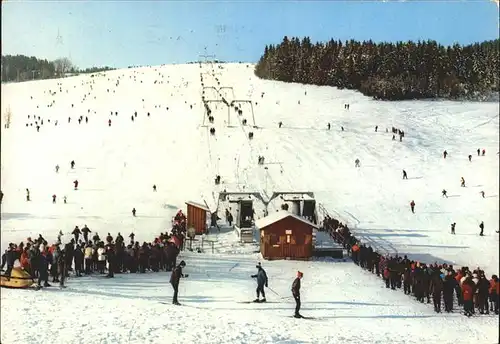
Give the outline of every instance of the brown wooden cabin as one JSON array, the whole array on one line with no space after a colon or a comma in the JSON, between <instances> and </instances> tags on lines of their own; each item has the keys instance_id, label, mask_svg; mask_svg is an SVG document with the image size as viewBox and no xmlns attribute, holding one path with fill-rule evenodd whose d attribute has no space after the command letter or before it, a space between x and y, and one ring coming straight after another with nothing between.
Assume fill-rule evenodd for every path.
<instances>
[{"instance_id":1,"label":"brown wooden cabin","mask_svg":"<svg viewBox=\"0 0 500 344\"><path fill-rule=\"evenodd\" d=\"M298 216L283 210L269 215L256 221L255 224L260 232L260 251L264 259L270 260L281 259L308 260L313 256L313 229L318 227L314 224Z\"/></svg>"},{"instance_id":2,"label":"brown wooden cabin","mask_svg":"<svg viewBox=\"0 0 500 344\"><path fill-rule=\"evenodd\" d=\"M186 202L187 208L187 228L194 228L197 235L203 234L207 232L207 219L210 219L210 210L204 205L194 202L190 201Z\"/></svg>"}]
</instances>

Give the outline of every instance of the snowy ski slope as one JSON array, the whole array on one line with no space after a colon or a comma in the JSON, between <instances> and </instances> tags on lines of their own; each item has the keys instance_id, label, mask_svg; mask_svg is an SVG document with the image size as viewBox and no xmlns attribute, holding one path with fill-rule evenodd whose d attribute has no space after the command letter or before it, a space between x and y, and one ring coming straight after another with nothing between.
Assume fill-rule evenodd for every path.
<instances>
[{"instance_id":1,"label":"snowy ski slope","mask_svg":"<svg viewBox=\"0 0 500 344\"><path fill-rule=\"evenodd\" d=\"M270 194L274 191L312 191L332 215L348 223L357 236L383 252L405 254L430 262L436 260L484 268L489 275L498 272L498 184L499 104L434 101L406 102L375 102L353 91L257 80L252 64L202 65L193 64L120 70L94 76L85 75L65 79L2 85L1 189L4 194L1 223L1 247L41 233L52 242L60 229L68 233L77 225L87 225L101 235L134 232L140 242L170 228L170 218L187 200L206 202L215 209L217 191L254 191ZM403 294L385 291L380 282L347 263L266 262L273 290L287 297L296 269L304 269L304 314L331 317L314 323L282 318L293 311L292 303L265 305L278 310L263 311L261 305L234 304L234 300L253 298L255 285L248 278L258 257L247 252L240 256L185 255L192 278L181 286L181 302L209 309L183 308L172 310L156 301L170 301L171 294L166 273L143 276L119 276L113 281L90 278L69 281L69 289L56 296L57 291L46 294L2 290L2 311L13 315L2 319L2 343L23 342L38 343L51 333L33 335L42 328L65 329L67 343L82 343L86 334L99 335L98 343L184 342L215 343L326 343L336 342L411 343L415 342L492 343L497 341L498 318L462 319L461 315L435 315L430 307L418 305ZM221 91L228 100L253 100L257 129L242 125L243 118L253 125L249 104L242 104L243 116L231 110L228 125L227 108L221 103L211 103L216 131L214 138L203 125L201 72L205 86L232 87ZM216 252L239 252L232 233L222 236ZM29 114L39 116L45 121L39 132L27 126ZM391 141L390 126L405 130L403 142ZM4 113L8 106L12 112L10 129L3 129ZM205 89L205 99L221 99L212 89ZM457 222L457 236L449 235L450 222ZM215 187L212 179L220 173L223 185ZM478 237L480 221L485 223L485 237ZM19 318L28 308L32 316L19 323ZM476 157L476 148L486 149L486 157ZM79 115L88 116L89 124L76 122ZM30 188L32 202L25 202L25 188ZM409 201L416 201L416 214L409 212ZM267 165L257 165L257 156L264 155ZM361 159L361 169L354 168L354 159ZM78 192L72 189L75 178L80 182ZM448 200L441 197L441 189L448 189ZM402 168L408 172L409 179L402 181ZM450 153L446 161L441 157L445 148ZM255 132L253 142L246 139L250 131ZM171 339L173 328L183 332ZM52 204L52 194L58 195L58 204ZM69 168L70 160L77 162L74 171ZM65 309L61 319L54 309ZM468 187L459 187L462 175ZM407 337L394 329L404 327ZM137 209L137 218L130 216L133 207ZM228 265L240 264L229 273ZM157 184L158 192L152 193L152 184ZM68 204L61 203L64 195L68 196ZM280 208L277 201L270 210ZM55 174L55 164L62 168Z\"/></svg>"}]
</instances>

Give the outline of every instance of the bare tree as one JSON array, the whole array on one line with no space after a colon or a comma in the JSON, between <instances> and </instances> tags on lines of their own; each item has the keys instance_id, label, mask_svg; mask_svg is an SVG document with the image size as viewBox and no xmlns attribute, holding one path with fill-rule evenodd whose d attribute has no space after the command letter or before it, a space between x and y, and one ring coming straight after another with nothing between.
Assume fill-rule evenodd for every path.
<instances>
[{"instance_id":1,"label":"bare tree","mask_svg":"<svg viewBox=\"0 0 500 344\"><path fill-rule=\"evenodd\" d=\"M63 75L71 70L72 70L73 66L72 62L67 58L65 56L64 58L60 58L54 61L54 65L56 73L60 76L65 76Z\"/></svg>"}]
</instances>

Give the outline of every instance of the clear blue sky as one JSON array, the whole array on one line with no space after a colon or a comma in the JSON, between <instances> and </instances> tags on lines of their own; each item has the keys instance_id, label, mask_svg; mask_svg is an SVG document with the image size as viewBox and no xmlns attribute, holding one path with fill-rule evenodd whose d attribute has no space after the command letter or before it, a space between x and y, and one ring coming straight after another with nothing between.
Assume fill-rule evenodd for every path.
<instances>
[{"instance_id":1,"label":"clear blue sky","mask_svg":"<svg viewBox=\"0 0 500 344\"><path fill-rule=\"evenodd\" d=\"M450 1L446 0L416 1L306 1L154 1L21 1L7 0L2 2L2 54L21 54L51 59L67 56L79 67L104 66L125 67L129 65L141 65L184 62L197 60L207 46L208 54L214 54L220 59L230 61L257 61L266 44L280 42L284 35L293 36L309 36L314 41L323 41L331 38L345 40L349 39L383 41L432 39L446 45L456 42L463 44L498 38L498 6L489 0Z\"/></svg>"}]
</instances>

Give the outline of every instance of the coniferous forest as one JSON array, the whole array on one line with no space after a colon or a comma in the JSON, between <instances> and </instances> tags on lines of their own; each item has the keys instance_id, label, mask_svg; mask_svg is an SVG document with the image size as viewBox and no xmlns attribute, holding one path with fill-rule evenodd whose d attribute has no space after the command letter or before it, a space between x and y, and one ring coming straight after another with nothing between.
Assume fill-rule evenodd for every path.
<instances>
[{"instance_id":1,"label":"coniferous forest","mask_svg":"<svg viewBox=\"0 0 500 344\"><path fill-rule=\"evenodd\" d=\"M326 43L312 43L309 38L289 38L285 36L280 44L266 46L264 52L255 68L255 75L264 79L319 85L358 90L365 95L382 100L399 100L433 98L482 100L490 98L499 92L499 53L500 39L465 46L455 45L447 47L432 41L418 42L376 43L369 41L360 42L352 40L345 42L331 40Z\"/></svg>"}]
</instances>

